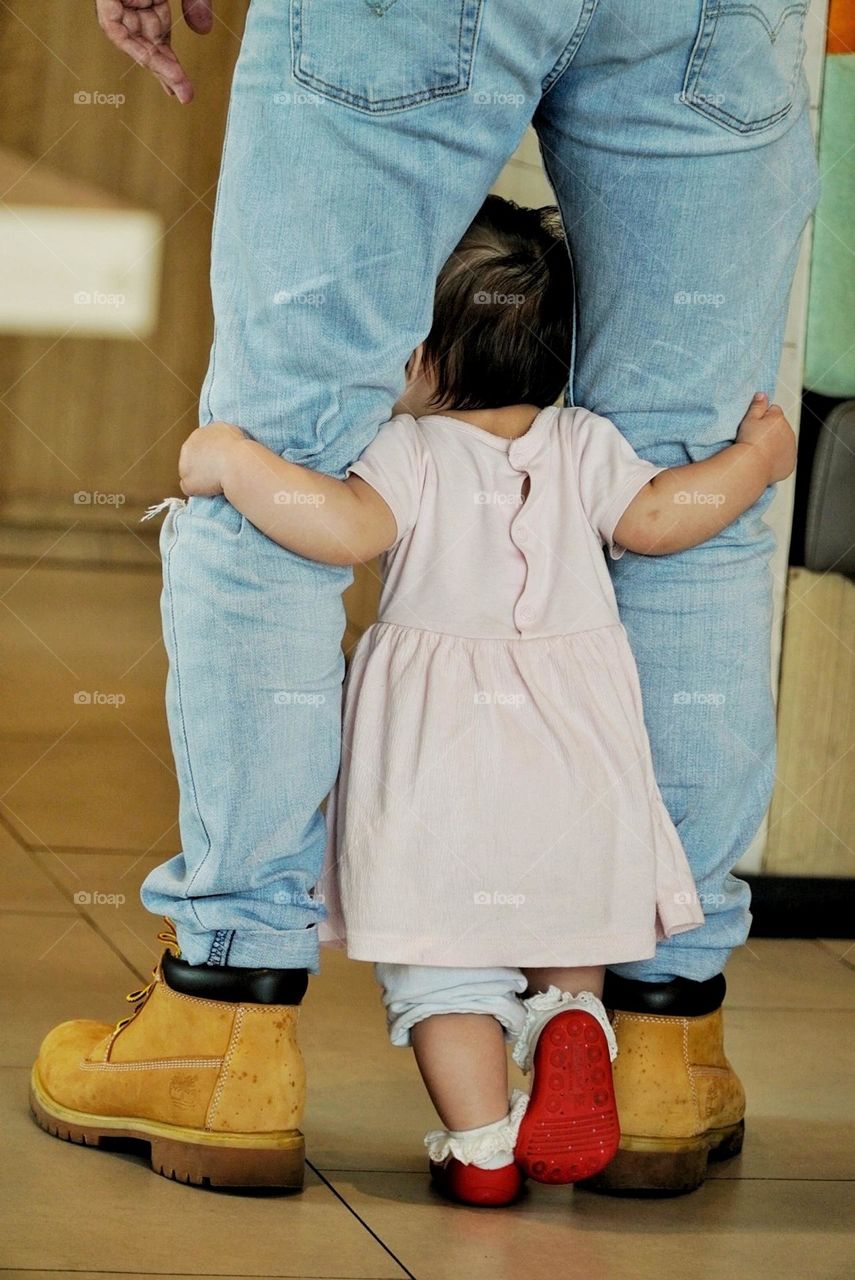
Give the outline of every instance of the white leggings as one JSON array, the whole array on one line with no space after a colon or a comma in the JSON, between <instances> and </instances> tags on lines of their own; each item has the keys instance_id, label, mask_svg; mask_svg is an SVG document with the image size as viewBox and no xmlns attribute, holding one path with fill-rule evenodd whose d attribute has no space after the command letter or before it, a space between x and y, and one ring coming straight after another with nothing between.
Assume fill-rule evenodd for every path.
<instances>
[{"instance_id":1,"label":"white leggings","mask_svg":"<svg viewBox=\"0 0 855 1280\"><path fill-rule=\"evenodd\" d=\"M461 968L385 963L376 963L375 975L382 988L390 1039L395 1046L410 1045L410 1029L416 1023L435 1014L450 1013L475 1013L492 1015L504 1027L507 1039L517 1039L525 1020L525 1008L520 998L527 988L527 979L519 969L499 967L487 968Z\"/></svg>"}]
</instances>

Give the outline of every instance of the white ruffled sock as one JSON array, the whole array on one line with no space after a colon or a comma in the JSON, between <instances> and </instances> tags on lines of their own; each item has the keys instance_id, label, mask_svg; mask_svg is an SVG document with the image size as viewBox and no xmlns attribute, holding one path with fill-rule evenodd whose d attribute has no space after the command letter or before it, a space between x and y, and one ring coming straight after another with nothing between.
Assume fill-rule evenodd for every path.
<instances>
[{"instance_id":1,"label":"white ruffled sock","mask_svg":"<svg viewBox=\"0 0 855 1280\"><path fill-rule=\"evenodd\" d=\"M538 993L524 1000L526 1011L525 1022L512 1052L513 1059L527 1074L531 1067L532 1059L538 1038L548 1021L558 1012L567 1009L578 1009L591 1015L600 1023L607 1041L611 1062L616 1058L618 1050L615 1034L602 1001L591 992L580 992L576 997L552 985L544 992Z\"/></svg>"},{"instance_id":2,"label":"white ruffled sock","mask_svg":"<svg viewBox=\"0 0 855 1280\"><path fill-rule=\"evenodd\" d=\"M453 1131L442 1129L431 1131L425 1136L424 1142L431 1160L438 1164L452 1156L464 1164L471 1164L482 1169L495 1169L505 1167L513 1163L516 1139L519 1126L528 1103L528 1094L514 1089L508 1114L501 1119L484 1126L464 1131Z\"/></svg>"}]
</instances>

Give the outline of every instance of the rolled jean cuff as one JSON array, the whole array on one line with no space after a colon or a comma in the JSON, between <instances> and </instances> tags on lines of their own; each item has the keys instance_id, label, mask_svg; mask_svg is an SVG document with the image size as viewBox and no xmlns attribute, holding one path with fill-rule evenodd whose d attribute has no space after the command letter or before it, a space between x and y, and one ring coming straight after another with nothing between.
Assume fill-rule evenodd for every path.
<instances>
[{"instance_id":1,"label":"rolled jean cuff","mask_svg":"<svg viewBox=\"0 0 855 1280\"><path fill-rule=\"evenodd\" d=\"M481 1014L494 1017L504 1029L506 1040L516 1040L525 1021L525 1009L519 997L527 988L527 981L520 971L500 968L479 970L385 964L376 964L375 973L383 989L389 1035L393 1046L406 1047L411 1044L410 1031L415 1024L432 1016L451 1013Z\"/></svg>"},{"instance_id":2,"label":"rolled jean cuff","mask_svg":"<svg viewBox=\"0 0 855 1280\"><path fill-rule=\"evenodd\" d=\"M390 1040L397 1047L408 1047L411 1042L410 1031L415 1024L431 1016L448 1013L471 1013L492 1016L504 1027L506 1040L515 1041L521 1028L524 1016L518 1000L511 996L494 998L489 1001L472 1001L468 1003L451 1001L413 1007L397 1015L389 1013L387 1017Z\"/></svg>"},{"instance_id":3,"label":"rolled jean cuff","mask_svg":"<svg viewBox=\"0 0 855 1280\"><path fill-rule=\"evenodd\" d=\"M216 930L200 932L189 931L179 923L176 930L182 958L192 965L207 964L240 968L304 969L316 974L320 970L318 929L315 925L301 929L279 931L269 930Z\"/></svg>"}]
</instances>

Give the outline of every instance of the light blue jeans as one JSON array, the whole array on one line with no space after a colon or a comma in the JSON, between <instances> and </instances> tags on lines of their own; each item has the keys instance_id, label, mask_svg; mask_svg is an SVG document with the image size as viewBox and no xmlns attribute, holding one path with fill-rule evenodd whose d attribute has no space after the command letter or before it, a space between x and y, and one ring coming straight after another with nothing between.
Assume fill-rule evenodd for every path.
<instances>
[{"instance_id":1,"label":"light blue jeans","mask_svg":"<svg viewBox=\"0 0 855 1280\"><path fill-rule=\"evenodd\" d=\"M802 6L775 0L710 5L691 0L652 5L641 0L350 0L253 0L233 84L213 240L212 282L216 327L200 418L230 420L287 457L338 476L368 443L402 389L405 360L430 329L435 276L532 120L562 211L577 278L577 340L570 399L614 420L642 456L665 466L705 457L731 441L753 391L773 388L798 241L817 194L801 59ZM351 573L302 560L265 539L222 499L193 499L165 521L163 619L169 660L168 715L180 786L181 852L148 875L141 894L150 911L171 915L189 962L317 969L321 903L312 898L325 844L320 804L334 780L338 759L344 589ZM654 959L618 966L622 974L652 980L715 975L749 931L748 889L730 873L762 821L775 771L775 740L770 678L770 530L763 517L772 489L729 529L700 547L659 559L629 554L609 566L640 674L657 778L696 875L708 923L661 945Z\"/></svg>"},{"instance_id":2,"label":"light blue jeans","mask_svg":"<svg viewBox=\"0 0 855 1280\"><path fill-rule=\"evenodd\" d=\"M390 1040L397 1047L408 1047L411 1043L411 1030L415 1024L432 1016L450 1013L471 1013L493 1016L504 1029L506 1039L516 1041L526 1020L523 998L529 982L521 970L502 966L478 968L462 968L393 963L377 963L374 967L375 976L381 987Z\"/></svg>"}]
</instances>

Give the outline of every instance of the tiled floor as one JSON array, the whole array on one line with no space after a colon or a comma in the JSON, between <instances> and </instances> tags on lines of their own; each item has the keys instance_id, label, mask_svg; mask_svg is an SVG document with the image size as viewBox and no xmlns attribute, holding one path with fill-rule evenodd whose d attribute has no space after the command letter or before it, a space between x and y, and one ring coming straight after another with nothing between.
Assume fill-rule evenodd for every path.
<instances>
[{"instance_id":1,"label":"tiled floor","mask_svg":"<svg viewBox=\"0 0 855 1280\"><path fill-rule=\"evenodd\" d=\"M853 1280L855 1267L855 947L848 942L752 941L729 965L728 1046L749 1094L748 1136L743 1157L717 1167L703 1189L690 1197L667 1201L616 1200L536 1185L518 1207L495 1213L444 1206L427 1188L419 1140L433 1119L408 1053L389 1048L370 971L330 953L304 1007L302 1040L311 1073L306 1129L311 1167L303 1196L237 1195L194 1190L155 1177L144 1159L61 1144L34 1127L25 1108L28 1066L42 1034L68 1016L120 1017L124 993L144 980L156 958L155 925L136 900L137 883L162 854L176 847L174 782L161 706L164 669L159 639L157 574L0 566L4 613L2 667L16 672L0 753L0 913L4 1007L0 1040L3 1120L0 1269L11 1276L160 1276L417 1277L421 1280L508 1280L544 1274L611 1280L695 1280Z\"/></svg>"}]
</instances>

